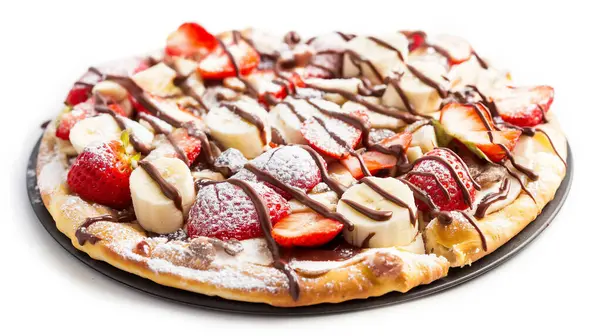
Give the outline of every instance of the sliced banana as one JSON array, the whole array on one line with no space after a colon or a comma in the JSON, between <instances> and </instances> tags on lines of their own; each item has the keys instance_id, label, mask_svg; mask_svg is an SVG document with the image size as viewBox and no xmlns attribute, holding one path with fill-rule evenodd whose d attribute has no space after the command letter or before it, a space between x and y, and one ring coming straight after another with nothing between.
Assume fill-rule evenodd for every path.
<instances>
[{"instance_id":1,"label":"sliced banana","mask_svg":"<svg viewBox=\"0 0 600 336\"><path fill-rule=\"evenodd\" d=\"M195 198L195 192L194 181L190 171L186 164L179 159L165 157L152 161L152 165L157 168L161 176L177 190L182 199L183 213L179 210L171 199L165 196L159 186L145 170L141 166L136 168L132 173L130 177L130 188L135 214L140 225L146 230L160 234L165 234L173 232L182 227L186 216Z\"/></svg>"},{"instance_id":2,"label":"sliced banana","mask_svg":"<svg viewBox=\"0 0 600 336\"><path fill-rule=\"evenodd\" d=\"M335 211L337 203L339 199L336 193L332 191L324 191L326 192L314 193L309 193L308 196L312 199L322 204L332 211ZM309 207L298 201L298 200L293 199L289 201L289 203L292 213L306 212L313 211Z\"/></svg>"},{"instance_id":3,"label":"sliced banana","mask_svg":"<svg viewBox=\"0 0 600 336\"><path fill-rule=\"evenodd\" d=\"M105 80L98 83L93 87L92 92L94 94L100 94L106 99L110 101L116 102L120 102L128 98L128 91L124 87L117 83L109 80Z\"/></svg>"},{"instance_id":4,"label":"sliced banana","mask_svg":"<svg viewBox=\"0 0 600 336\"><path fill-rule=\"evenodd\" d=\"M400 33L391 33L374 37L394 48L391 49L376 42L368 37L362 36L356 37L347 43L347 51L344 55L343 66L343 77L357 77L362 74L374 84L382 84L384 79L394 72L404 68L402 59L398 56L399 51L404 59L408 57L408 41L404 35ZM351 56L354 54L358 55L363 61L359 60ZM368 65L370 63L375 69Z\"/></svg>"},{"instance_id":5,"label":"sliced banana","mask_svg":"<svg viewBox=\"0 0 600 336\"><path fill-rule=\"evenodd\" d=\"M341 78L331 79L311 78L311 79L305 79L305 83L314 85L324 89L336 89L340 90L354 94L358 94L358 89L361 84L361 80L357 78ZM325 93L323 97L325 99L340 105L344 103L346 100L343 96L333 93Z\"/></svg>"},{"instance_id":6,"label":"sliced banana","mask_svg":"<svg viewBox=\"0 0 600 336\"><path fill-rule=\"evenodd\" d=\"M486 215L492 213L501 209L512 203L520 194L522 190L521 184L519 182L516 178L511 176L507 176L508 180L507 190L505 193L505 198L494 202L489 206L485 212ZM474 204L472 212L473 212L473 215L484 197L492 193L498 193L502 184L502 180L493 184L489 187L483 190L478 191L475 195L475 199L473 203Z\"/></svg>"},{"instance_id":7,"label":"sliced banana","mask_svg":"<svg viewBox=\"0 0 600 336\"><path fill-rule=\"evenodd\" d=\"M76 123L71 130L69 136L69 140L77 152L80 153L91 143L96 142L104 142L114 140L118 140L122 131L111 115L103 114L98 116L84 119Z\"/></svg>"},{"instance_id":8,"label":"sliced banana","mask_svg":"<svg viewBox=\"0 0 600 336\"><path fill-rule=\"evenodd\" d=\"M223 106L212 108L205 117L206 124L212 136L220 143L228 148L237 148L247 158L251 159L256 157L262 153L264 148L271 140L271 130L267 112L260 106L256 103L252 103L245 101L238 101L232 104L241 110L254 115L261 120L264 125L264 134L261 134L261 130L256 126L232 111L230 108Z\"/></svg>"},{"instance_id":9,"label":"sliced banana","mask_svg":"<svg viewBox=\"0 0 600 336\"><path fill-rule=\"evenodd\" d=\"M418 233L418 227L411 223L409 210L388 200L363 182L353 186L346 191L337 205L336 211L346 217L354 226L353 230L344 229L343 234L346 241L354 246L361 246L370 235L368 242L369 247L381 247L404 246L410 244ZM415 216L417 211L411 190L401 181L390 177L386 178L369 177L368 179L384 190L406 203ZM349 200L371 209L388 213L392 216L384 220L376 220L364 215L342 200Z\"/></svg>"},{"instance_id":10,"label":"sliced banana","mask_svg":"<svg viewBox=\"0 0 600 336\"><path fill-rule=\"evenodd\" d=\"M352 175L341 163L337 162L332 162L334 163L328 164L328 172L331 177L339 183L346 187L349 187L356 183L357 181Z\"/></svg>"},{"instance_id":11,"label":"sliced banana","mask_svg":"<svg viewBox=\"0 0 600 336\"><path fill-rule=\"evenodd\" d=\"M464 87L467 85L477 85L477 79L480 75L480 73L486 71L486 70L482 68L475 56L471 56L469 60L463 62L452 67L448 73L446 77L450 80L450 84L453 89L459 89Z\"/></svg>"},{"instance_id":12,"label":"sliced banana","mask_svg":"<svg viewBox=\"0 0 600 336\"><path fill-rule=\"evenodd\" d=\"M409 162L412 163L424 155L423 150L422 151L421 147L415 146L413 147L409 147L406 152L407 157Z\"/></svg>"},{"instance_id":13,"label":"sliced banana","mask_svg":"<svg viewBox=\"0 0 600 336\"><path fill-rule=\"evenodd\" d=\"M159 63L151 67L132 76L132 78L137 85L141 87L145 91L158 96L168 96L181 93L181 90L173 84L173 81L177 75L175 71L163 63Z\"/></svg>"},{"instance_id":14,"label":"sliced banana","mask_svg":"<svg viewBox=\"0 0 600 336\"><path fill-rule=\"evenodd\" d=\"M420 147L423 153L426 153L435 148L438 147L437 139L434 127L431 125L425 125L420 127L415 131L412 134L411 146L416 146Z\"/></svg>"},{"instance_id":15,"label":"sliced banana","mask_svg":"<svg viewBox=\"0 0 600 336\"><path fill-rule=\"evenodd\" d=\"M384 105L396 107L404 110L408 110L396 86L398 86L405 95L408 101L413 108L415 112L422 114L430 114L438 110L442 101L442 98L434 87L428 85L408 70L406 70L401 76L397 75L391 77L394 80L396 85L389 84L386 89L382 97L382 101ZM409 64L425 76L439 85L447 85L446 80L442 77L446 75L446 70L441 64L434 62L414 61Z\"/></svg>"},{"instance_id":16,"label":"sliced banana","mask_svg":"<svg viewBox=\"0 0 600 336\"><path fill-rule=\"evenodd\" d=\"M302 144L308 144L300 132L302 123L301 119L308 119L315 115L320 115L320 112L305 99L294 99L289 97L285 99L285 103L279 103L269 111L269 120L273 126L277 128L285 139L287 143ZM331 102L319 98L315 98L310 100L321 107L333 111L340 111L339 106Z\"/></svg>"},{"instance_id":17,"label":"sliced banana","mask_svg":"<svg viewBox=\"0 0 600 336\"><path fill-rule=\"evenodd\" d=\"M85 147L94 142L105 142L120 139L122 130L113 117L107 114L103 114L98 116L84 119L76 123L73 127L70 132L69 138L77 153L81 153ZM154 136L150 131L135 121L122 117L116 116L123 121L127 129L131 132L143 143L150 147Z\"/></svg>"},{"instance_id":18,"label":"sliced banana","mask_svg":"<svg viewBox=\"0 0 600 336\"><path fill-rule=\"evenodd\" d=\"M395 118L380 113L374 112L368 109L364 106L360 104L356 103L352 101L346 101L342 106L342 111L348 112L359 111L363 111L367 113L370 123L372 128L382 128L396 130L407 124L400 119ZM374 97L366 97L364 98L378 105L381 103L378 98Z\"/></svg>"}]
</instances>

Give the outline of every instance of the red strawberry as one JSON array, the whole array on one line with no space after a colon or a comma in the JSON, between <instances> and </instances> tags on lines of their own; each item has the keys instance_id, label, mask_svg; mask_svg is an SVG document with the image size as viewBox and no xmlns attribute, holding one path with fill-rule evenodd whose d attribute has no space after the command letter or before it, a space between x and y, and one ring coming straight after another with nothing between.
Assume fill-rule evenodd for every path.
<instances>
[{"instance_id":1,"label":"red strawberry","mask_svg":"<svg viewBox=\"0 0 600 336\"><path fill-rule=\"evenodd\" d=\"M305 121L301 127L300 131L311 147L323 154L338 159L344 159L350 154L350 150L356 147L360 141L362 133L360 129L338 119L330 118L327 119L319 117L314 117ZM341 139L346 145L340 144Z\"/></svg>"},{"instance_id":2,"label":"red strawberry","mask_svg":"<svg viewBox=\"0 0 600 336\"><path fill-rule=\"evenodd\" d=\"M300 147L294 146L281 146L267 151L251 161L252 164L261 170L268 172L287 185L299 188L307 193L322 180L321 173L311 155L305 150ZM246 169L242 169L235 175L231 178L235 178L253 182L257 181L256 176ZM291 195L267 183L266 185L272 188L287 199L291 198Z\"/></svg>"},{"instance_id":3,"label":"red strawberry","mask_svg":"<svg viewBox=\"0 0 600 336\"><path fill-rule=\"evenodd\" d=\"M295 213L285 217L276 224L274 226L272 230L272 236L278 244L284 247L291 247L295 246L302 247L311 247L323 245L335 238L343 230L343 224L338 221L326 218L316 213L309 212L303 213Z\"/></svg>"},{"instance_id":4,"label":"red strawberry","mask_svg":"<svg viewBox=\"0 0 600 336\"><path fill-rule=\"evenodd\" d=\"M235 67L229 55L220 44L199 62L198 67L201 76L206 79L221 79L236 76ZM247 75L257 68L260 62L260 56L256 50L245 41L241 39L236 43L231 36L221 39L233 58L241 76Z\"/></svg>"},{"instance_id":5,"label":"red strawberry","mask_svg":"<svg viewBox=\"0 0 600 336\"><path fill-rule=\"evenodd\" d=\"M195 202L190 209L187 225L187 233L190 238L201 236L213 237L226 240L233 239L244 240L263 236L256 209L249 196L239 187L230 183L219 183L202 186L199 191ZM286 200L274 191L262 184L249 182L267 206L272 223L276 223L290 213L290 207Z\"/></svg>"},{"instance_id":6,"label":"red strawberry","mask_svg":"<svg viewBox=\"0 0 600 336\"><path fill-rule=\"evenodd\" d=\"M440 148L436 148L427 153L413 168L407 175L409 181L421 190L429 195L434 204L444 211L463 210L469 207L468 202L465 202L465 195L472 203L474 201L475 191L474 185L470 179L467 168L459 158L448 150ZM432 156L440 158L450 164L458 177L459 181L456 180L448 166L442 162L432 158L427 158ZM416 204L419 209L423 211L429 210L426 204L416 199ZM467 195L464 194L459 184L460 182L466 187ZM446 197L445 189L449 197Z\"/></svg>"},{"instance_id":7,"label":"red strawberry","mask_svg":"<svg viewBox=\"0 0 600 336\"><path fill-rule=\"evenodd\" d=\"M374 174L381 170L391 168L396 165L398 159L396 155L387 154L377 151L368 151L360 155L364 162L370 173ZM412 140L412 133L398 133L379 142L380 145L391 150L405 152L408 148ZM348 169L352 176L358 179L364 177L360 164L357 158L353 156L350 156L340 162Z\"/></svg>"},{"instance_id":8,"label":"red strawberry","mask_svg":"<svg viewBox=\"0 0 600 336\"><path fill-rule=\"evenodd\" d=\"M297 73L291 72L282 74L288 80L276 77L275 72L271 70L256 70L246 77L249 82L254 84L254 88L259 94L258 100L263 104L269 106L270 100L274 100L278 101L283 99L290 93L294 93L297 87L305 87L304 81L302 79ZM266 98L270 95L270 99Z\"/></svg>"},{"instance_id":9,"label":"red strawberry","mask_svg":"<svg viewBox=\"0 0 600 336\"><path fill-rule=\"evenodd\" d=\"M413 51L419 48L424 45L427 37L426 33L422 31L401 31L401 33L405 35L409 42L409 51Z\"/></svg>"},{"instance_id":10,"label":"red strawberry","mask_svg":"<svg viewBox=\"0 0 600 336\"><path fill-rule=\"evenodd\" d=\"M374 151L368 151L360 155L362 158L367 168L371 174L374 174L381 170L386 169L393 167L397 163L397 159L394 155L384 154L380 152ZM351 173L354 178L359 179L364 177L359 161L355 156L350 156L344 159L339 162Z\"/></svg>"},{"instance_id":11,"label":"red strawberry","mask_svg":"<svg viewBox=\"0 0 600 336\"><path fill-rule=\"evenodd\" d=\"M199 155L201 151L201 141L197 138L191 136L187 133L186 129L178 128L173 131L170 136L177 148L181 150L187 157L189 167L193 164Z\"/></svg>"},{"instance_id":12,"label":"red strawberry","mask_svg":"<svg viewBox=\"0 0 600 336\"><path fill-rule=\"evenodd\" d=\"M69 140L70 131L75 124L80 121L89 117L95 116L97 114L94 110L93 104L91 100L76 105L70 112L66 112L61 115L56 130L56 136L61 139L65 140Z\"/></svg>"},{"instance_id":13,"label":"red strawberry","mask_svg":"<svg viewBox=\"0 0 600 336\"><path fill-rule=\"evenodd\" d=\"M77 157L68 174L67 181L70 190L86 200L109 206L118 209L122 209L128 207L131 203L131 196L129 186L129 177L132 171L132 156L126 153L123 144L118 141L112 141L88 147Z\"/></svg>"},{"instance_id":14,"label":"red strawberry","mask_svg":"<svg viewBox=\"0 0 600 336\"><path fill-rule=\"evenodd\" d=\"M521 130L511 129L500 129L494 126L490 112L481 104L477 104L473 105L469 104L449 103L442 108L440 116L440 122L446 132L450 135L471 148L475 147L482 152L493 162L501 162L506 156L506 152L503 147L504 145L510 152L514 147L518 139L521 134ZM490 134L493 141L490 141Z\"/></svg>"},{"instance_id":15,"label":"red strawberry","mask_svg":"<svg viewBox=\"0 0 600 336\"><path fill-rule=\"evenodd\" d=\"M508 88L502 96L492 98L502 119L507 122L520 127L532 127L542 122L544 115L549 109L553 101L554 95L554 89L549 86L537 86L533 87Z\"/></svg>"},{"instance_id":16,"label":"red strawberry","mask_svg":"<svg viewBox=\"0 0 600 336\"><path fill-rule=\"evenodd\" d=\"M75 83L69 92L65 100L65 104L69 106L74 106L81 103L86 101L90 97L93 86L91 85L87 85L79 83Z\"/></svg>"},{"instance_id":17,"label":"red strawberry","mask_svg":"<svg viewBox=\"0 0 600 336\"><path fill-rule=\"evenodd\" d=\"M215 49L218 45L217 39L213 35L208 32L201 26L196 23L187 22L183 24L174 32L170 34L167 40L167 45L165 51L167 55L175 56L179 56L191 58L199 58L206 55Z\"/></svg>"},{"instance_id":18,"label":"red strawberry","mask_svg":"<svg viewBox=\"0 0 600 336\"><path fill-rule=\"evenodd\" d=\"M82 76L79 79L73 86L69 92L65 100L65 104L69 106L74 106L81 103L86 101L91 95L92 89L95 84L97 84L100 79L98 75L92 72L88 71Z\"/></svg>"}]
</instances>

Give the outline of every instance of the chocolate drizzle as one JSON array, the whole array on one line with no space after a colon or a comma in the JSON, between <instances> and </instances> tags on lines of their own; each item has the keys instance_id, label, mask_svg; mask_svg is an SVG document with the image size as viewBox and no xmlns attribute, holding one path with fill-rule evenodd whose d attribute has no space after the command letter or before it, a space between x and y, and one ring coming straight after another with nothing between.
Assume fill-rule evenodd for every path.
<instances>
[{"instance_id":1,"label":"chocolate drizzle","mask_svg":"<svg viewBox=\"0 0 600 336\"><path fill-rule=\"evenodd\" d=\"M399 198L393 195L382 188L374 182L368 178L364 178L359 182L366 184L367 186L387 200L399 206L404 208L408 211L411 224L414 226L416 223L416 215L409 205Z\"/></svg>"},{"instance_id":2,"label":"chocolate drizzle","mask_svg":"<svg viewBox=\"0 0 600 336\"><path fill-rule=\"evenodd\" d=\"M251 200L257 212L260 225L268 247L273 257L273 266L283 272L288 279L290 294L294 300L298 300L300 293L298 278L296 274L290 266L282 261L279 249L279 247L273 238L271 234L272 225L268 209L262 199L249 183L238 179L229 179L227 182L240 187L248 196Z\"/></svg>"},{"instance_id":3,"label":"chocolate drizzle","mask_svg":"<svg viewBox=\"0 0 600 336\"><path fill-rule=\"evenodd\" d=\"M305 83L306 87L325 92L332 93L340 95L346 99L357 103L364 106L369 110L402 120L408 123L412 123L417 121L421 119L421 118L413 115L408 112L404 111L391 107L375 104L369 101L363 97L341 89L333 88L325 88L309 83Z\"/></svg>"},{"instance_id":4,"label":"chocolate drizzle","mask_svg":"<svg viewBox=\"0 0 600 336\"><path fill-rule=\"evenodd\" d=\"M110 115L115 121L121 130L127 130L127 126L122 116L118 115L111 109L108 106L104 105L95 104L94 107L95 111L99 113L104 113ZM148 155L150 153L151 149L147 146L131 131L129 131L129 140L132 145L136 151L144 155ZM100 95L96 95L96 100L100 100Z\"/></svg>"},{"instance_id":5,"label":"chocolate drizzle","mask_svg":"<svg viewBox=\"0 0 600 336\"><path fill-rule=\"evenodd\" d=\"M506 199L510 190L510 181L508 178L504 178L501 184L499 191L494 193L491 193L482 198L480 203L477 208L474 216L480 219L484 217L488 208L494 203Z\"/></svg>"},{"instance_id":6,"label":"chocolate drizzle","mask_svg":"<svg viewBox=\"0 0 600 336\"><path fill-rule=\"evenodd\" d=\"M139 164L144 170L157 184L161 190L164 196L172 200L176 208L183 213L183 201L181 196L178 190L171 184L162 177L158 169L151 163L147 161L140 161Z\"/></svg>"},{"instance_id":7,"label":"chocolate drizzle","mask_svg":"<svg viewBox=\"0 0 600 336\"><path fill-rule=\"evenodd\" d=\"M79 226L75 232L75 236L78 241L79 245L83 246L87 242L94 244L102 239L100 238L86 231L93 224L97 222L103 221L116 222L130 222L135 220L135 213L128 211L124 211L116 214L107 214L93 217L89 217Z\"/></svg>"},{"instance_id":8,"label":"chocolate drizzle","mask_svg":"<svg viewBox=\"0 0 600 336\"><path fill-rule=\"evenodd\" d=\"M264 122L256 115L241 108L237 105L232 103L224 103L226 102L220 104L226 108L233 113L237 115L241 118L255 126L259 131L261 135L261 139L264 144L268 143L267 142L267 137Z\"/></svg>"},{"instance_id":9,"label":"chocolate drizzle","mask_svg":"<svg viewBox=\"0 0 600 336\"><path fill-rule=\"evenodd\" d=\"M341 201L345 203L358 212L365 216L370 218L376 221L385 221L390 219L393 215L392 211L384 211L372 209L363 205L359 204L359 203L349 199L341 199Z\"/></svg>"},{"instance_id":10,"label":"chocolate drizzle","mask_svg":"<svg viewBox=\"0 0 600 336\"><path fill-rule=\"evenodd\" d=\"M299 145L297 146L307 151L311 156L315 162L321 174L321 178L324 183L340 197L344 193L346 188L337 181L330 176L327 170L325 161L315 150L310 147L306 145Z\"/></svg>"}]
</instances>

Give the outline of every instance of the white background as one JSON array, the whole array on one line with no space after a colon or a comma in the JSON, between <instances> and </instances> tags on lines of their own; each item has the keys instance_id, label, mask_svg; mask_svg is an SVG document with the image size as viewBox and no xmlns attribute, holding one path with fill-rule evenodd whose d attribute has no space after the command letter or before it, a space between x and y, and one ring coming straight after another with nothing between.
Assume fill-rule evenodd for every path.
<instances>
[{"instance_id":1,"label":"white background","mask_svg":"<svg viewBox=\"0 0 600 336\"><path fill-rule=\"evenodd\" d=\"M483 1L468 3L457 1L381 1L364 0L359 3L322 1L280 1L262 5L255 1L193 1L185 3L173 1L122 1L80 1L69 4L63 1L3 1L0 7L0 82L1 148L0 294L0 335L58 332L69 334L126 334L203 335L212 331L269 334L338 334L347 330L372 334L385 331L396 335L423 334L504 334L572 332L577 335L598 334L599 268L596 244L600 235L598 216L593 213L598 207L598 136L599 92L598 9L592 8L593 1L532 2L528 1ZM55 115L70 86L89 65L162 46L167 35L185 20L196 20L214 32L251 25L283 32L294 28L305 36L334 29L351 32L374 32L413 28L459 34L470 40L481 55L490 56L509 68L522 83L554 85L556 92L555 107L574 152L575 178L569 199L556 219L540 237L513 260L484 276L452 290L410 303L356 313L305 318L268 318L217 313L162 301L122 286L83 265L61 248L41 227L30 208L25 191L25 165L30 152L41 132L38 125Z\"/></svg>"}]
</instances>

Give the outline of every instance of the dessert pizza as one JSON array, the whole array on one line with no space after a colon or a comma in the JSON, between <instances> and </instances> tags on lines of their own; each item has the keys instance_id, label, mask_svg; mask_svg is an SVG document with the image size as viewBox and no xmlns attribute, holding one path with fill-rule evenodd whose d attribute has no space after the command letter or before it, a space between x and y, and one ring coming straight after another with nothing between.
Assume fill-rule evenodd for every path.
<instances>
[{"instance_id":1,"label":"dessert pizza","mask_svg":"<svg viewBox=\"0 0 600 336\"><path fill-rule=\"evenodd\" d=\"M298 306L379 296L392 291L403 292L446 276L449 268L469 265L506 243L535 218L553 197L566 173L566 142L551 109L555 90L548 86L517 86L508 73L485 61L463 38L444 35L430 36L420 31L402 31L374 36L334 33L303 39L293 31L281 37L251 29L212 34L196 23L185 23L168 36L165 49L138 57L89 68L68 93L63 111L45 128L37 164L38 185L45 204L60 231L70 238L75 248L116 267L167 286L222 298L282 306Z\"/></svg>"}]
</instances>

